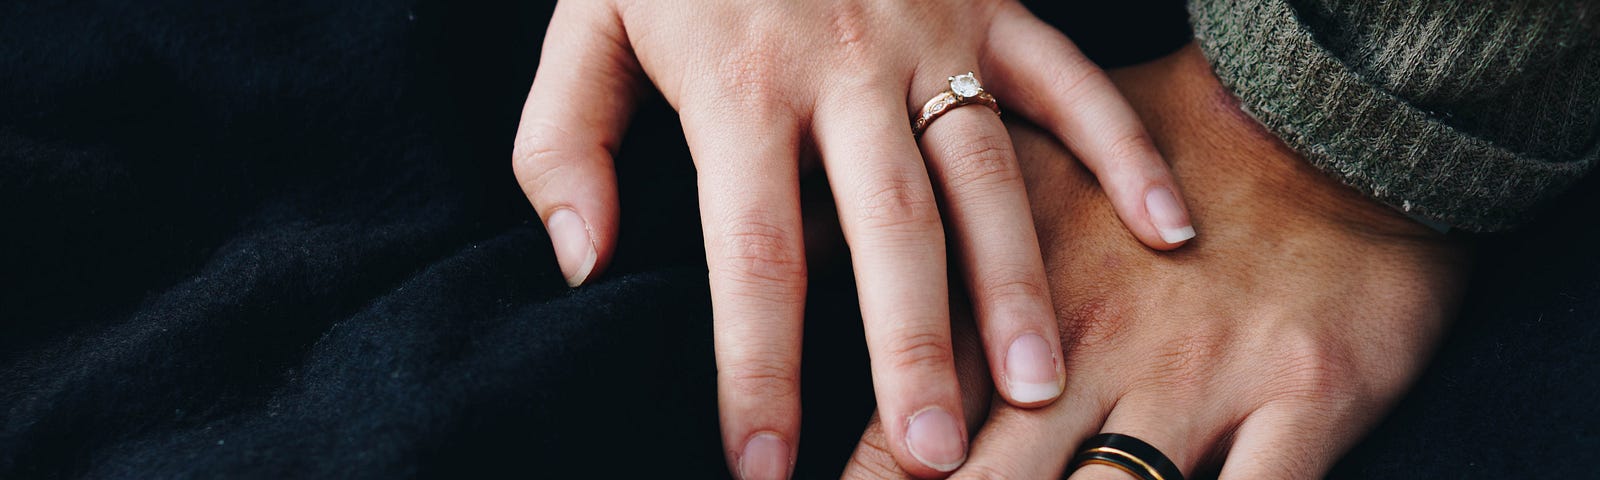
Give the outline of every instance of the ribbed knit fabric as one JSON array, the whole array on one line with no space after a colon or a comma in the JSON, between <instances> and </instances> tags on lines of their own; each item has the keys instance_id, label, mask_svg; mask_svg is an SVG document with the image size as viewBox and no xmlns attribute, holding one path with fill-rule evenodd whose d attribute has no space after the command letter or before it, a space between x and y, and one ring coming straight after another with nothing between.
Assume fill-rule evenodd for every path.
<instances>
[{"instance_id":1,"label":"ribbed knit fabric","mask_svg":"<svg viewBox=\"0 0 1600 480\"><path fill-rule=\"evenodd\" d=\"M1196 38L1218 77L1240 100L1246 111L1316 166L1374 198L1415 216L1473 232L1509 229L1587 172L1600 155L1600 6L1594 1L1292 0L1192 0L1189 7Z\"/></svg>"}]
</instances>

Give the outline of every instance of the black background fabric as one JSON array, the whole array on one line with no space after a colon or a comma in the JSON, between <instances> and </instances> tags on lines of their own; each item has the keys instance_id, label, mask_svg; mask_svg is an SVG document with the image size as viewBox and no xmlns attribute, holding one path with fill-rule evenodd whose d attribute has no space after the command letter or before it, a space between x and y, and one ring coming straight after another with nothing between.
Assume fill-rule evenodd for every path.
<instances>
[{"instance_id":1,"label":"black background fabric","mask_svg":"<svg viewBox=\"0 0 1600 480\"><path fill-rule=\"evenodd\" d=\"M624 215L619 253L608 274L578 291L565 287L542 228L510 176L511 142L551 6L547 2L349 1L19 1L0 3L0 379L0 478L113 477L396 477L498 472L537 477L726 477L717 431L708 298L691 167L673 113L656 100L642 110L618 160ZM1595 397L1600 391L1600 254L1599 195L1593 178L1521 233L1481 239L1483 256L1458 324L1421 382L1386 422L1339 466L1334 476L1355 478L1592 477L1600 446ZM836 477L873 407L865 354L847 270L815 274L808 311L801 478ZM1169 52L1187 39L1181 4L1158 2L1092 7L1035 6L1105 65L1128 64Z\"/></svg>"}]
</instances>

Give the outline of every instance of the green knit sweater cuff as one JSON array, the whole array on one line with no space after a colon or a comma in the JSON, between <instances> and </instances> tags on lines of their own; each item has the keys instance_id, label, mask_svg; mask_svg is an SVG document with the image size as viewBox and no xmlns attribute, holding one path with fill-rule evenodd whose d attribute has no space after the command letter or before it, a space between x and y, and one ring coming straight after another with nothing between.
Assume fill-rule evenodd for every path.
<instances>
[{"instance_id":1,"label":"green knit sweater cuff","mask_svg":"<svg viewBox=\"0 0 1600 480\"><path fill-rule=\"evenodd\" d=\"M1371 197L1411 215L1468 231L1491 231L1509 228L1526 218L1531 211L1578 180L1600 155L1600 142L1573 158L1537 158L1516 152L1442 122L1430 112L1366 80L1323 46L1286 0L1194 0L1190 2L1191 20L1200 46L1222 84L1238 97L1245 111L1318 168Z\"/></svg>"}]
</instances>

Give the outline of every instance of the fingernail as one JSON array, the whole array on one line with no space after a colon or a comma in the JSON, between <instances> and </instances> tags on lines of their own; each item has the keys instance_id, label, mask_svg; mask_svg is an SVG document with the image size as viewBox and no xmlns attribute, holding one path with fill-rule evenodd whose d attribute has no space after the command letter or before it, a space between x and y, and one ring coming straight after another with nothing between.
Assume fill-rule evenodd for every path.
<instances>
[{"instance_id":1,"label":"fingernail","mask_svg":"<svg viewBox=\"0 0 1600 480\"><path fill-rule=\"evenodd\" d=\"M1053 399L1060 395L1061 388L1053 354L1049 344L1038 334L1027 334L1015 339L1008 349L1006 361L1006 371L1008 388L1013 400L1022 403L1034 403Z\"/></svg>"},{"instance_id":2,"label":"fingernail","mask_svg":"<svg viewBox=\"0 0 1600 480\"><path fill-rule=\"evenodd\" d=\"M965 461L965 443L959 426L953 416L940 407L929 407L919 412L912 417L907 430L907 446L911 454L919 461L929 467L942 472L953 471Z\"/></svg>"},{"instance_id":3,"label":"fingernail","mask_svg":"<svg viewBox=\"0 0 1600 480\"><path fill-rule=\"evenodd\" d=\"M1157 186L1150 189L1146 196L1147 210L1163 241L1170 243L1178 243L1195 237L1196 233L1185 211L1172 190L1164 186Z\"/></svg>"},{"instance_id":4,"label":"fingernail","mask_svg":"<svg viewBox=\"0 0 1600 480\"><path fill-rule=\"evenodd\" d=\"M762 433L753 437L747 442L739 459L739 475L742 480L784 480L789 473L790 463L788 458L790 449L786 443L775 434L767 433Z\"/></svg>"},{"instance_id":5,"label":"fingernail","mask_svg":"<svg viewBox=\"0 0 1600 480\"><path fill-rule=\"evenodd\" d=\"M577 213L570 209L563 208L552 213L548 218L546 227L552 241L558 262L569 286L574 287L581 285L588 277L596 262L597 256L587 224Z\"/></svg>"}]
</instances>

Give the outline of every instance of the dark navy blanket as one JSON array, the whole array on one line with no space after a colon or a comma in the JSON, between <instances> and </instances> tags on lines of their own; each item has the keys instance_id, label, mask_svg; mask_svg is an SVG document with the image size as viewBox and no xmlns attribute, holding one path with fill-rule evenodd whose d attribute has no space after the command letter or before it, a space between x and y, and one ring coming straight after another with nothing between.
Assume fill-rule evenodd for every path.
<instances>
[{"instance_id":1,"label":"dark navy blanket","mask_svg":"<svg viewBox=\"0 0 1600 480\"><path fill-rule=\"evenodd\" d=\"M542 228L511 177L509 159L518 113L535 68L549 2L376 1L14 0L0 4L0 478L115 477L398 477L497 472L536 477L726 476L717 434L709 310L691 167L673 113L658 101L643 109L619 159L624 217L620 252L610 271L593 285L573 292L564 285ZM1482 259L1461 318L1434 365L1392 417L1342 464L1335 475L1360 478L1593 477L1600 454L1600 249L1600 189L1593 178L1522 233L1482 239ZM805 440L799 472L803 478L836 477L873 407L848 272L821 270L813 283L807 335ZM1169 52L1187 39L1181 5L1170 1L1064 12L1038 7L1105 65L1127 64Z\"/></svg>"}]
</instances>

